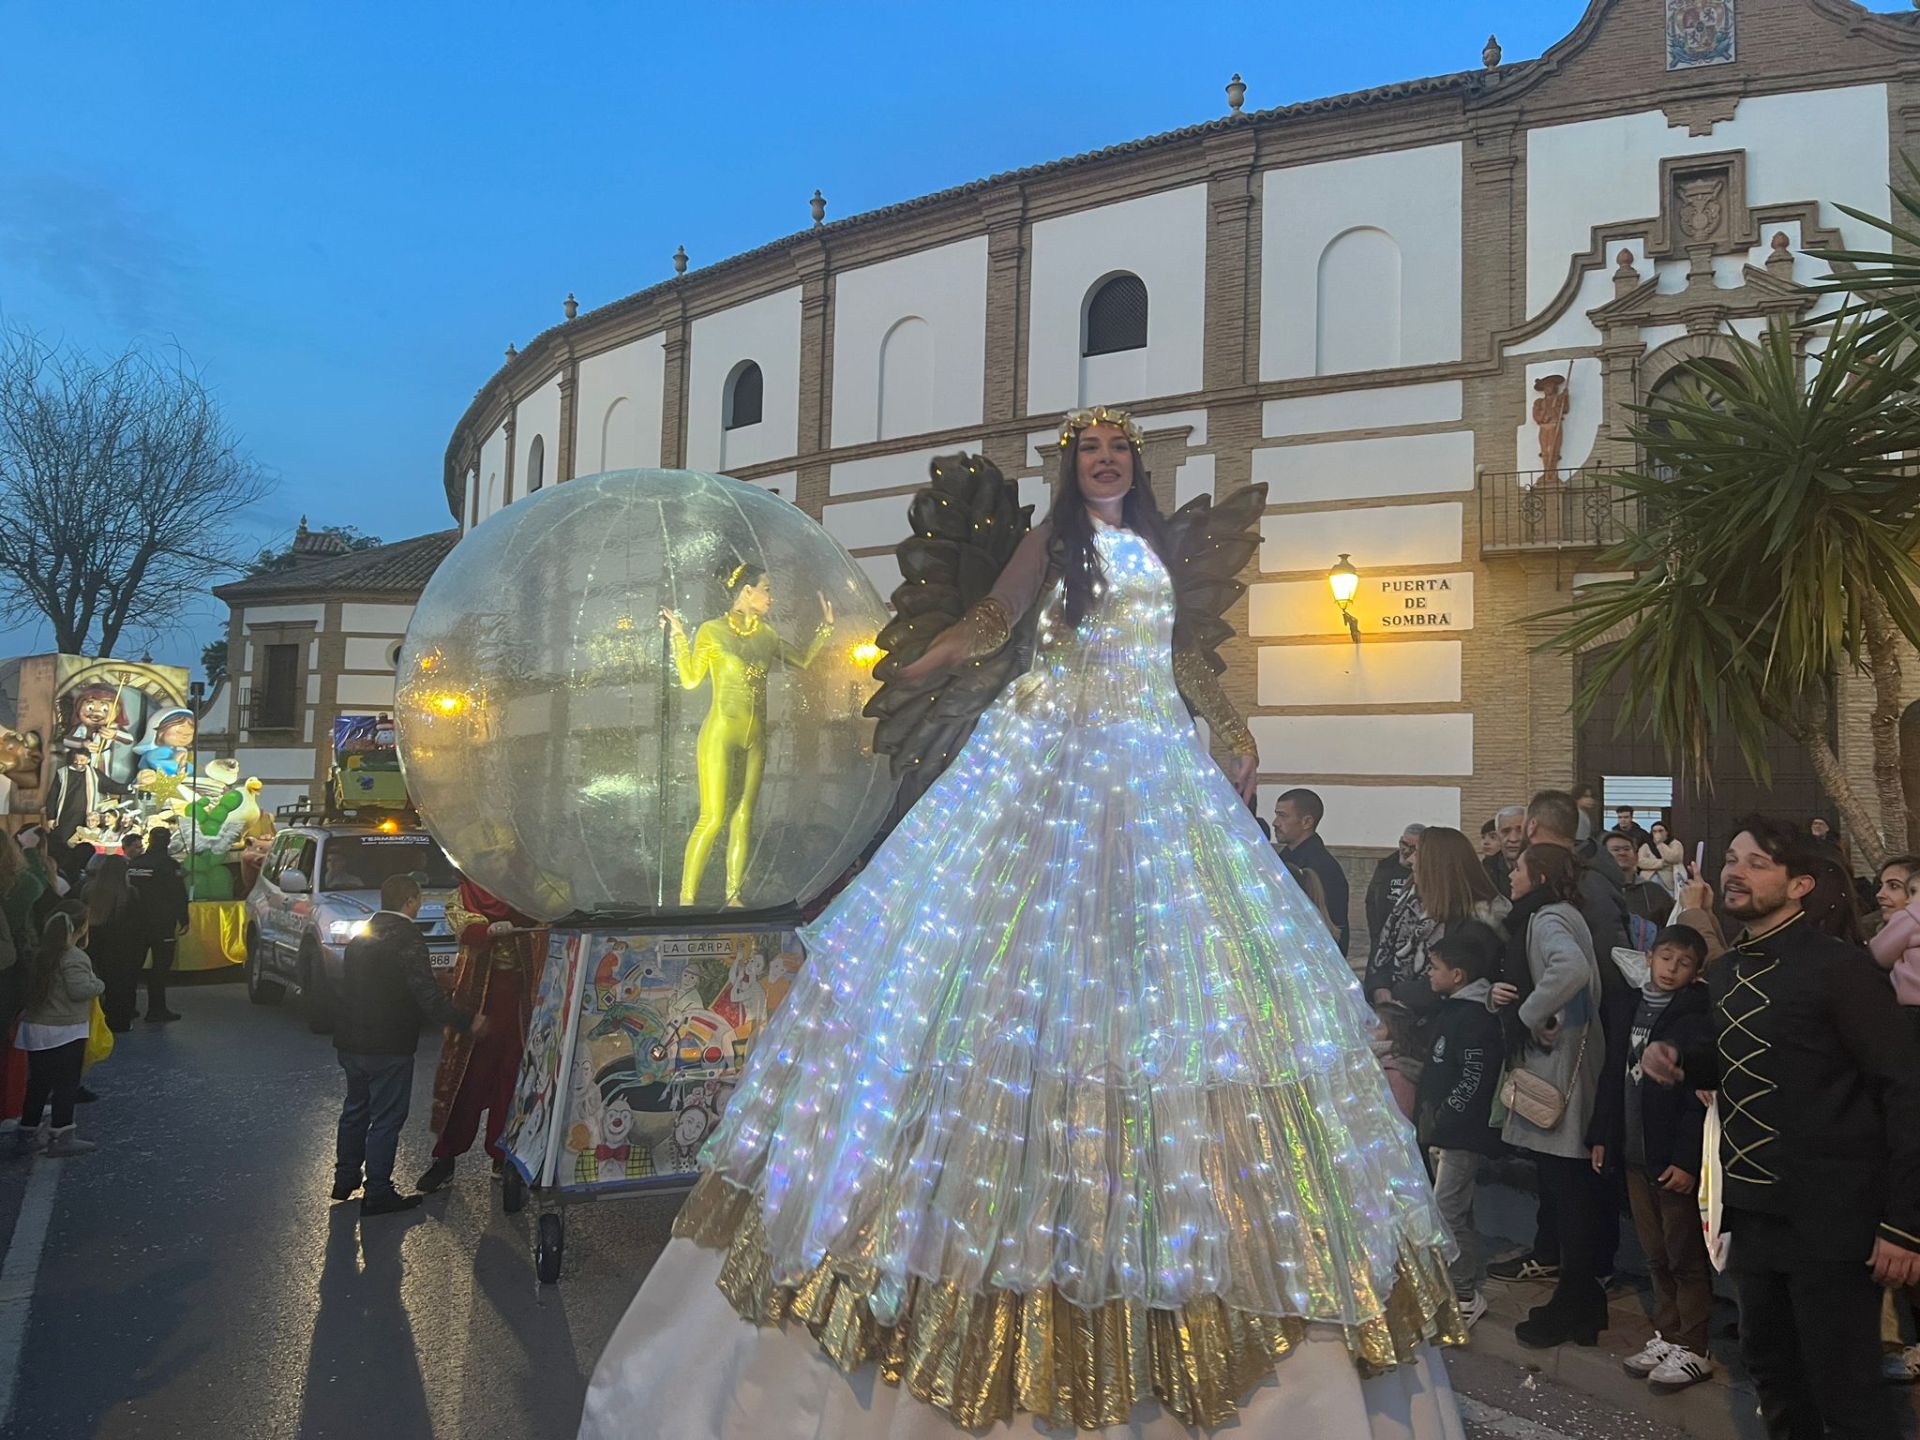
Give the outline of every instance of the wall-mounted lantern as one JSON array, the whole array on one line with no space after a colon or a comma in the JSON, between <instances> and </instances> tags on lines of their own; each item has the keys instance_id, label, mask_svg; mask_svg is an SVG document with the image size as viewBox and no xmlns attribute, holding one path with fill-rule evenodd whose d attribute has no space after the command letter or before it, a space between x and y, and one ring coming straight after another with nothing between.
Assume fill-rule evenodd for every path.
<instances>
[{"instance_id":1,"label":"wall-mounted lantern","mask_svg":"<svg viewBox=\"0 0 1920 1440\"><path fill-rule=\"evenodd\" d=\"M1360 577L1352 565L1348 554L1342 552L1337 563L1328 573L1328 582L1334 598L1340 609L1353 641L1358 644L1361 638L1358 622L1351 613L1350 606L1357 592Z\"/></svg>"}]
</instances>

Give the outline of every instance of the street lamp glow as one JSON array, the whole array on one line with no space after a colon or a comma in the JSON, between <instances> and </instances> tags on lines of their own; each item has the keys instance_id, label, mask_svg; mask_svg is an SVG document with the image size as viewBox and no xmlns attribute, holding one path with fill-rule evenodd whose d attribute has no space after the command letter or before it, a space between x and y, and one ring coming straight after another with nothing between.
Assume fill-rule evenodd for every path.
<instances>
[{"instance_id":1,"label":"street lamp glow","mask_svg":"<svg viewBox=\"0 0 1920 1440\"><path fill-rule=\"evenodd\" d=\"M1351 564L1348 554L1342 553L1337 564L1329 571L1328 580L1334 598L1344 611L1351 603L1357 592L1359 581L1358 573Z\"/></svg>"},{"instance_id":2,"label":"street lamp glow","mask_svg":"<svg viewBox=\"0 0 1920 1440\"><path fill-rule=\"evenodd\" d=\"M1337 564L1328 571L1328 582L1334 598L1341 609L1343 618L1352 640L1357 644L1361 637L1358 623L1350 610L1350 606L1357 592L1360 577L1351 563L1348 553L1341 553Z\"/></svg>"}]
</instances>

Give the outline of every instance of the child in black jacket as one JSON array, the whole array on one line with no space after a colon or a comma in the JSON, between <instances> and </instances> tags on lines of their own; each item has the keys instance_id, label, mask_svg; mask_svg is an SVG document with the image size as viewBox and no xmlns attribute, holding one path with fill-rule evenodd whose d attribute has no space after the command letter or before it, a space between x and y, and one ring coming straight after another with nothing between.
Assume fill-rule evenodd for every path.
<instances>
[{"instance_id":1,"label":"child in black jacket","mask_svg":"<svg viewBox=\"0 0 1920 1440\"><path fill-rule=\"evenodd\" d=\"M1416 1108L1419 1142L1433 1153L1435 1201L1459 1251L1449 1271L1468 1326L1487 1310L1480 1289L1484 1276L1483 1256L1473 1220L1474 1189L1487 1157L1501 1151L1500 1132L1491 1125L1491 1109L1504 1063L1501 1020L1489 1007L1489 993L1506 948L1498 931L1478 921L1461 925L1434 944L1430 953L1429 985L1442 998L1430 1025L1430 1050L1418 1085Z\"/></svg>"},{"instance_id":2,"label":"child in black jacket","mask_svg":"<svg viewBox=\"0 0 1920 1440\"><path fill-rule=\"evenodd\" d=\"M1705 1107L1689 1085L1665 1086L1642 1078L1641 1059L1648 1044L1660 1039L1686 1050L1713 1038L1711 994L1701 978L1708 952L1704 938L1690 926L1672 925L1658 933L1650 954L1650 971L1630 1028L1609 1037L1607 1061L1587 1138L1597 1173L1613 1162L1623 1166L1636 1230L1649 1263L1655 1294L1655 1335L1645 1348L1624 1362L1629 1373L1648 1379L1655 1393L1673 1393L1709 1377L1708 1326L1712 1300L1709 1266L1695 1194L1701 1163Z\"/></svg>"}]
</instances>

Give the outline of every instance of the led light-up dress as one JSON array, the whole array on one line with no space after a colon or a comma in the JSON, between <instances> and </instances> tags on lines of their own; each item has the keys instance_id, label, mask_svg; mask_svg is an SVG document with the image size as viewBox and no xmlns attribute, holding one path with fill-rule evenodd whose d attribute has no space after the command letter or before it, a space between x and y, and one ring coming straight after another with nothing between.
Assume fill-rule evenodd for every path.
<instances>
[{"instance_id":1,"label":"led light-up dress","mask_svg":"<svg viewBox=\"0 0 1920 1440\"><path fill-rule=\"evenodd\" d=\"M675 1233L597 1365L581 1429L582 1438L804 1440L1081 1430L1154 1438L1231 1424L1235 1434L1303 1440L1461 1435L1452 1395L1432 1345L1465 1338L1444 1265L1447 1242L1416 1150L1366 1042L1370 1017L1350 968L1196 735L1172 670L1173 587L1153 548L1128 529L1096 535L1107 587L1077 630L1059 623L1057 593L1045 598L1033 666L986 710L968 743L805 937L810 961L752 1053Z\"/></svg>"}]
</instances>

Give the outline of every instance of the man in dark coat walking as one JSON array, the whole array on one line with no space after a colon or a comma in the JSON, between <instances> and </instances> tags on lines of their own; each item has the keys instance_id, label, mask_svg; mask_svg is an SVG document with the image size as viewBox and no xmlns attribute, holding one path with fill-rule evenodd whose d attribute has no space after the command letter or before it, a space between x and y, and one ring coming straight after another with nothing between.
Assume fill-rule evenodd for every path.
<instances>
[{"instance_id":1,"label":"man in dark coat walking","mask_svg":"<svg viewBox=\"0 0 1920 1440\"><path fill-rule=\"evenodd\" d=\"M189 900L183 872L170 853L171 829L157 826L137 859L130 860L129 876L149 958L147 1021L166 1022L182 1018L167 1006L167 987L175 962L178 941L189 925Z\"/></svg>"},{"instance_id":2,"label":"man in dark coat walking","mask_svg":"<svg viewBox=\"0 0 1920 1440\"><path fill-rule=\"evenodd\" d=\"M381 908L368 920L366 929L347 945L335 1019L334 1043L348 1086L338 1129L333 1201L347 1201L365 1183L362 1216L407 1210L421 1204L422 1194L399 1195L391 1181L399 1137L409 1112L415 1053L423 1023L478 1037L486 1033L487 1022L454 1006L433 977L427 948L415 922L421 901L420 886L409 874L392 876L381 886Z\"/></svg>"}]
</instances>

